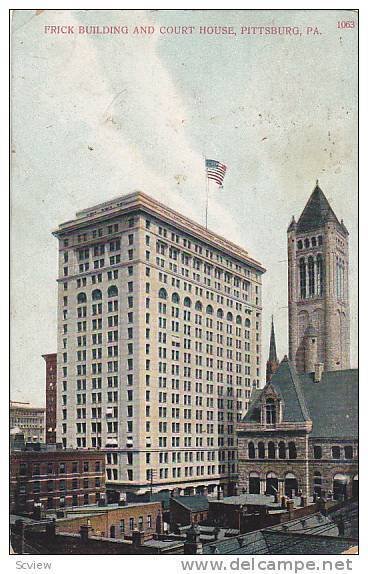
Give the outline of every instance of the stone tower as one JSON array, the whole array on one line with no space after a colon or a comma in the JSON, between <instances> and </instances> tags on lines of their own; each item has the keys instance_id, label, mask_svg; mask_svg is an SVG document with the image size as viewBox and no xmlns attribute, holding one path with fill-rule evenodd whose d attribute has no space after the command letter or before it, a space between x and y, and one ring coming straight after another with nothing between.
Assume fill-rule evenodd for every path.
<instances>
[{"instance_id":1,"label":"stone tower","mask_svg":"<svg viewBox=\"0 0 368 574\"><path fill-rule=\"evenodd\" d=\"M315 188L297 222L293 216L288 229L288 301L289 323L289 356L298 372L305 372L311 368L309 351L311 326L316 340L317 348L316 353L317 363L323 363L325 371L350 369L350 335L349 312L348 271L349 264L348 241L348 232L342 220L338 220L317 182Z\"/></svg>"},{"instance_id":2,"label":"stone tower","mask_svg":"<svg viewBox=\"0 0 368 574\"><path fill-rule=\"evenodd\" d=\"M271 331L270 340L269 357L267 362L266 371L266 382L270 381L274 372L276 371L279 365L279 361L277 357L276 345L274 327L273 317L272 315Z\"/></svg>"}]
</instances>

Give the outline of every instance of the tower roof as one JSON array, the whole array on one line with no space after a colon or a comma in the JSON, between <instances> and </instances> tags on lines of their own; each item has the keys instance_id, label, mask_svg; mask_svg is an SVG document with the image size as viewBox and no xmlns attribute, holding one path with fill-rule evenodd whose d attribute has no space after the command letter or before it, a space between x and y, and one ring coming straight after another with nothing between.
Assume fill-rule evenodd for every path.
<instances>
[{"instance_id":1,"label":"tower roof","mask_svg":"<svg viewBox=\"0 0 368 574\"><path fill-rule=\"evenodd\" d=\"M345 226L342 227L323 192L319 186L317 180L316 185L297 223L297 232L306 232L310 230L322 227L329 221L336 223L345 235L347 232Z\"/></svg>"},{"instance_id":2,"label":"tower roof","mask_svg":"<svg viewBox=\"0 0 368 574\"><path fill-rule=\"evenodd\" d=\"M272 318L271 331L270 340L269 357L268 361L275 363L278 361L277 356L276 345L274 328L273 315Z\"/></svg>"}]
</instances>

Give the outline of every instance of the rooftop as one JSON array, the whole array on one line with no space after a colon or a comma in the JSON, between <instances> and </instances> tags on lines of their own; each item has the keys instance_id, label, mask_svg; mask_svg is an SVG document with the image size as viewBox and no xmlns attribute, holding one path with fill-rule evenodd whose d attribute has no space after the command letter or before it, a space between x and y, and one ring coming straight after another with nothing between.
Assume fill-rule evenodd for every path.
<instances>
[{"instance_id":1,"label":"rooftop","mask_svg":"<svg viewBox=\"0 0 368 574\"><path fill-rule=\"evenodd\" d=\"M342 222L339 222L326 197L319 186L317 181L316 185L296 225L297 232L302 233L323 227L328 222L336 223L344 235L348 233Z\"/></svg>"},{"instance_id":2,"label":"rooftop","mask_svg":"<svg viewBox=\"0 0 368 574\"><path fill-rule=\"evenodd\" d=\"M310 436L318 438L357 438L358 434L358 369L323 372L320 382L314 382L313 373L298 374L286 356L268 384L273 388L283 401L283 422L299 422L312 421L313 425ZM252 393L252 397L248 411L243 420L245 422L260 422L260 399L265 387Z\"/></svg>"},{"instance_id":3,"label":"rooftop","mask_svg":"<svg viewBox=\"0 0 368 574\"><path fill-rule=\"evenodd\" d=\"M58 237L84 227L88 227L93 223L100 223L108 218L118 217L123 214L127 214L142 211L152 216L155 216L162 220L180 229L186 234L205 241L215 248L226 251L235 258L247 263L256 268L258 272L262 273L266 270L260 263L249 256L247 251L241 247L201 225L144 193L140 191L135 191L134 193L128 194L94 206L88 209L77 212L76 219L68 221L59 225L58 229L54 231L54 235Z\"/></svg>"},{"instance_id":4,"label":"rooftop","mask_svg":"<svg viewBox=\"0 0 368 574\"><path fill-rule=\"evenodd\" d=\"M207 511L209 507L209 502L206 496L199 495L189 496L174 497L170 499L181 505L185 508L191 511L196 512Z\"/></svg>"}]
</instances>

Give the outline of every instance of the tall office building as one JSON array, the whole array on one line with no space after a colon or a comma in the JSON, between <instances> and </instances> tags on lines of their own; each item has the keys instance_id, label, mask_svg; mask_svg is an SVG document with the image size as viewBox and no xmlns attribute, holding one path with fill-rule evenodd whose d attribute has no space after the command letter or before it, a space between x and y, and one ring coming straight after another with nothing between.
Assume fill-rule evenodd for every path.
<instances>
[{"instance_id":1,"label":"tall office building","mask_svg":"<svg viewBox=\"0 0 368 574\"><path fill-rule=\"evenodd\" d=\"M57 368L57 354L54 353L46 354L41 356L45 359L46 375L45 380L46 386L46 443L51 444L56 443L56 408L57 386L56 378Z\"/></svg>"},{"instance_id":2,"label":"tall office building","mask_svg":"<svg viewBox=\"0 0 368 574\"><path fill-rule=\"evenodd\" d=\"M317 182L316 186L297 222L293 217L288 229L288 300L289 322L289 357L299 373L314 370L314 363L322 363L326 371L350 369L350 363L349 280L348 282L349 257L348 232L342 220L338 220L329 203ZM315 360L308 364L307 355L315 345Z\"/></svg>"},{"instance_id":3,"label":"tall office building","mask_svg":"<svg viewBox=\"0 0 368 574\"><path fill-rule=\"evenodd\" d=\"M102 448L106 450L107 486L122 491L146 492L151 486L154 490L178 488L187 492L213 490L219 485L228 487L237 477L236 425L247 410L251 389L260 385L261 353L261 277L265 269L243 249L142 193L136 192L79 212L74 220L61 224L54 234L59 239L57 440L72 448Z\"/></svg>"}]
</instances>

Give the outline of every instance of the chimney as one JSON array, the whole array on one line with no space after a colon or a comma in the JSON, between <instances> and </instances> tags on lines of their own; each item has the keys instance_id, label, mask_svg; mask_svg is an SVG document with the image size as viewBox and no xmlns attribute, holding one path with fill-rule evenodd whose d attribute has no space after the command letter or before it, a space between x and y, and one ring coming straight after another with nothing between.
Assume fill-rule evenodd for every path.
<instances>
[{"instance_id":1,"label":"chimney","mask_svg":"<svg viewBox=\"0 0 368 574\"><path fill-rule=\"evenodd\" d=\"M314 382L317 383L321 381L324 369L324 364L322 363L317 363L315 364L314 375Z\"/></svg>"},{"instance_id":2,"label":"chimney","mask_svg":"<svg viewBox=\"0 0 368 574\"><path fill-rule=\"evenodd\" d=\"M83 543L88 543L89 533L92 528L90 524L85 524L80 526L80 536Z\"/></svg>"},{"instance_id":3,"label":"chimney","mask_svg":"<svg viewBox=\"0 0 368 574\"><path fill-rule=\"evenodd\" d=\"M294 511L294 501L292 500L288 500L287 503L287 510L289 513L291 517Z\"/></svg>"},{"instance_id":4,"label":"chimney","mask_svg":"<svg viewBox=\"0 0 368 574\"><path fill-rule=\"evenodd\" d=\"M56 533L56 519L54 518L53 517L52 521L46 524L46 531L47 539L49 539L55 537Z\"/></svg>"},{"instance_id":5,"label":"chimney","mask_svg":"<svg viewBox=\"0 0 368 574\"><path fill-rule=\"evenodd\" d=\"M142 546L144 538L144 532L139 530L133 530L132 533L132 543L134 548L136 548Z\"/></svg>"}]
</instances>

